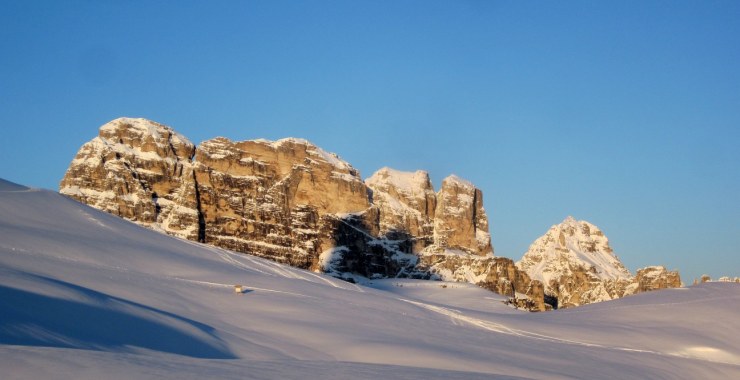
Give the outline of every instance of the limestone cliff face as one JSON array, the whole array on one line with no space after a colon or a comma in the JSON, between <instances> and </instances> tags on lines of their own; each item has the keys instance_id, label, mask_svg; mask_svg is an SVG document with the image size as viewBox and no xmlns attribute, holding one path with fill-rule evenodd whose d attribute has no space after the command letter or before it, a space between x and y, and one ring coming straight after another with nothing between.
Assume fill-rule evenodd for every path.
<instances>
[{"instance_id":1,"label":"limestone cliff face","mask_svg":"<svg viewBox=\"0 0 740 380\"><path fill-rule=\"evenodd\" d=\"M273 142L265 140L234 142L224 138L217 138L200 144L195 155L195 175L205 226L205 241L225 248L253 254L303 268L312 266L322 251L331 247L334 243L321 238L322 217L326 215L361 212L369 208L368 191L356 170L335 155L326 152L304 140L286 139Z\"/></svg>"},{"instance_id":2,"label":"limestone cliff face","mask_svg":"<svg viewBox=\"0 0 740 380\"><path fill-rule=\"evenodd\" d=\"M380 231L384 234L406 234L415 237L414 251L427 249L431 251L448 249L459 250L485 257L493 253L486 212L483 206L482 192L471 183L456 176L452 175L444 179L440 191L435 194L428 173L423 171L411 172L404 172L384 167L365 181L372 192L373 204L379 209Z\"/></svg>"},{"instance_id":3,"label":"limestone cliff face","mask_svg":"<svg viewBox=\"0 0 740 380\"><path fill-rule=\"evenodd\" d=\"M469 182L454 175L444 179L440 191L435 193L428 175L425 171L405 172L383 168L365 181L373 195L373 204L377 207L381 234L389 239L385 242L402 240L406 243L394 246L398 258L406 257L407 262L416 263L408 268L392 268L405 276L475 283L498 293L514 297L518 294L530 302L518 305L531 310L545 310L542 285L517 268L512 260L493 256L487 216L483 204L482 192Z\"/></svg>"},{"instance_id":4,"label":"limestone cliff face","mask_svg":"<svg viewBox=\"0 0 740 380\"><path fill-rule=\"evenodd\" d=\"M275 261L326 273L349 280L367 278L404 277L472 282L503 294L533 297L528 308L542 310L542 289L508 259L494 257L481 191L465 180L452 176L445 179L439 192L435 193L428 174L422 171L407 173L384 167L363 183L357 170L337 156L301 139L233 141L220 137L203 142L197 147L169 127L143 119L120 118L101 127L99 136L84 145L77 154L60 185L60 192L92 206L173 235L271 259Z\"/></svg>"},{"instance_id":5,"label":"limestone cliff face","mask_svg":"<svg viewBox=\"0 0 740 380\"><path fill-rule=\"evenodd\" d=\"M60 185L60 192L92 206L151 227L161 228L173 235L193 240L199 239L199 215L191 159L195 151L194 145L169 127L143 119L119 118L100 127L98 137L83 145L69 167Z\"/></svg>"},{"instance_id":6,"label":"limestone cliff face","mask_svg":"<svg viewBox=\"0 0 740 380\"><path fill-rule=\"evenodd\" d=\"M379 170L364 182L372 191L372 202L378 209L380 234L389 238L398 238L413 237L413 251L420 251L433 243L435 210L437 202L437 198L427 172L423 171L409 172L404 172L385 167Z\"/></svg>"},{"instance_id":7,"label":"limestone cliff face","mask_svg":"<svg viewBox=\"0 0 740 380\"><path fill-rule=\"evenodd\" d=\"M437 195L437 204L434 223L434 242L436 246L457 249L468 249L478 255L483 256L494 253L491 244L487 216L483 207L482 192L469 182L453 175L443 179L442 187Z\"/></svg>"},{"instance_id":8,"label":"limestone cliff face","mask_svg":"<svg viewBox=\"0 0 740 380\"><path fill-rule=\"evenodd\" d=\"M544 286L545 297L553 307L564 308L619 298L639 292L681 286L680 278L677 272L666 271L664 267L649 267L638 271L637 277L633 277L614 253L604 233L593 224L568 217L561 223L550 228L546 234L536 240L516 265L533 279L541 281Z\"/></svg>"},{"instance_id":9,"label":"limestone cliff face","mask_svg":"<svg viewBox=\"0 0 740 380\"><path fill-rule=\"evenodd\" d=\"M418 267L426 269L435 278L447 281L467 282L476 284L500 294L511 297L518 307L533 311L545 311L547 306L544 301L544 289L540 281L531 279L527 273L519 269L511 259L502 257L495 257L491 254L483 256L462 251L449 249L441 250L437 249L427 250L420 255Z\"/></svg>"}]
</instances>

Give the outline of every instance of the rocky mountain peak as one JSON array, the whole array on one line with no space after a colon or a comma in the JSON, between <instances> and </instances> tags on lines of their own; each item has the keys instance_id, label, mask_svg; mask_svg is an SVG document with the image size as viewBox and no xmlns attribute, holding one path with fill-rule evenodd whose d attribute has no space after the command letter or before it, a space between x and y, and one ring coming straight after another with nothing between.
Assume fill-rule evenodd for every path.
<instances>
[{"instance_id":1,"label":"rocky mountain peak","mask_svg":"<svg viewBox=\"0 0 740 380\"><path fill-rule=\"evenodd\" d=\"M664 267L650 267L639 270L637 278L633 276L614 253L605 234L596 226L586 221L581 221L569 216L559 224L554 225L542 236L529 246L528 250L516 264L519 269L525 272L533 279L541 281L544 285L545 294L555 307L568 307L614 299L639 292L680 286L680 278L677 272L666 271Z\"/></svg>"},{"instance_id":2,"label":"rocky mountain peak","mask_svg":"<svg viewBox=\"0 0 740 380\"><path fill-rule=\"evenodd\" d=\"M569 216L559 224L551 226L548 231L534 242L516 265L533 279L543 282L545 295L549 296L556 307L565 307L606 300L621 297L627 282L631 280L631 275L613 252L606 237L598 227L586 221L579 221Z\"/></svg>"},{"instance_id":3,"label":"rocky mountain peak","mask_svg":"<svg viewBox=\"0 0 740 380\"><path fill-rule=\"evenodd\" d=\"M392 200L396 200L402 204L399 205L394 204L388 205L412 210L427 218L433 218L436 205L436 195L434 192L429 175L426 171L418 170L415 172L406 172L384 167L364 181L374 192L377 192L378 201L383 202L391 200L384 195L390 195Z\"/></svg>"},{"instance_id":4,"label":"rocky mountain peak","mask_svg":"<svg viewBox=\"0 0 740 380\"><path fill-rule=\"evenodd\" d=\"M466 248L478 255L493 255L493 249L489 232L488 219L483 204L483 196L481 190L477 188L470 182L453 175L443 179L441 188L437 195L437 205L435 213L434 237L435 245L453 248ZM466 223L458 223L462 220Z\"/></svg>"},{"instance_id":5,"label":"rocky mountain peak","mask_svg":"<svg viewBox=\"0 0 740 380\"><path fill-rule=\"evenodd\" d=\"M561 223L561 224L566 225L575 225L579 223L577 219L570 215L568 215Z\"/></svg>"},{"instance_id":6,"label":"rocky mountain peak","mask_svg":"<svg viewBox=\"0 0 740 380\"><path fill-rule=\"evenodd\" d=\"M470 188L475 189L473 183L454 174L452 174L442 180L442 187L448 186L452 186Z\"/></svg>"},{"instance_id":7,"label":"rocky mountain peak","mask_svg":"<svg viewBox=\"0 0 740 380\"><path fill-rule=\"evenodd\" d=\"M412 193L434 191L428 172L423 170L419 170L412 172L401 171L387 167L383 167L377 171L370 177L366 181L367 184L377 188L387 188L392 187L398 191L408 193Z\"/></svg>"},{"instance_id":8,"label":"rocky mountain peak","mask_svg":"<svg viewBox=\"0 0 740 380\"><path fill-rule=\"evenodd\" d=\"M563 273L581 267L598 279L626 279L631 277L629 272L614 253L609 243L608 239L598 227L586 221L579 221L570 216L558 225L553 225L543 236L539 238L531 245L518 265L546 284L546 290L551 275Z\"/></svg>"},{"instance_id":9,"label":"rocky mountain peak","mask_svg":"<svg viewBox=\"0 0 740 380\"><path fill-rule=\"evenodd\" d=\"M128 118L122 117L107 123L99 128L99 137L109 144L116 144L124 149L128 147L139 150L143 153L150 152L162 157L174 156L182 160L189 160L193 155L195 146L187 138L165 125L141 118Z\"/></svg>"},{"instance_id":10,"label":"rocky mountain peak","mask_svg":"<svg viewBox=\"0 0 740 380\"><path fill-rule=\"evenodd\" d=\"M199 235L198 212L191 159L196 147L186 138L167 126L144 119L118 118L100 127L98 137L83 145L72 162L60 184L60 192L95 207L154 228L164 228L174 235L195 240Z\"/></svg>"}]
</instances>

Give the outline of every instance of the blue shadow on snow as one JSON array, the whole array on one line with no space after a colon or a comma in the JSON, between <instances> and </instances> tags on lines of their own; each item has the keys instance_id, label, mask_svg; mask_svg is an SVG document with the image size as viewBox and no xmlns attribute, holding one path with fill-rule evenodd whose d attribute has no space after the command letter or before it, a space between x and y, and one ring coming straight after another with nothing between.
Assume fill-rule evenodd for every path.
<instances>
[{"instance_id":1,"label":"blue shadow on snow","mask_svg":"<svg viewBox=\"0 0 740 380\"><path fill-rule=\"evenodd\" d=\"M199 358L230 359L237 358L216 335L213 328L202 323L171 313L63 281L40 276L30 275L51 285L68 288L90 300L86 303L47 296L15 288L0 285L0 343L14 345L56 347L110 351L125 350L128 346ZM183 331L195 328L194 332Z\"/></svg>"}]
</instances>

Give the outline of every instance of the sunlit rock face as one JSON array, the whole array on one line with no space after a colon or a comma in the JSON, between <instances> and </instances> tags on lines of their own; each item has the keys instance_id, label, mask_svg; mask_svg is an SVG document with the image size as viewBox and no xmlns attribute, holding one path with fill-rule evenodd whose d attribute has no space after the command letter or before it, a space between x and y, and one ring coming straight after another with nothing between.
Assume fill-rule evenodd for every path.
<instances>
[{"instance_id":1,"label":"sunlit rock face","mask_svg":"<svg viewBox=\"0 0 740 380\"><path fill-rule=\"evenodd\" d=\"M662 266L651 266L639 269L638 269L632 283L626 288L625 295L669 288L676 288L682 286L680 275L678 271L671 271Z\"/></svg>"},{"instance_id":2,"label":"sunlit rock face","mask_svg":"<svg viewBox=\"0 0 740 380\"><path fill-rule=\"evenodd\" d=\"M265 140L234 142L224 138L217 138L203 142L198 148L195 157L195 175L205 226L205 241L229 249L253 254L307 269L315 263L320 253L334 245L331 238L322 235L325 223L322 217L362 212L369 209L368 190L354 168L333 154L324 151L305 140L285 139L273 142Z\"/></svg>"},{"instance_id":3,"label":"sunlit rock face","mask_svg":"<svg viewBox=\"0 0 740 380\"><path fill-rule=\"evenodd\" d=\"M410 237L406 250L395 254L400 257L404 253L413 253L412 260L417 264L403 273L408 276L474 283L504 295L529 297L529 303L523 306L532 310L544 310L542 284L533 283L527 274L517 269L512 260L493 256L487 216L483 204L482 191L469 182L454 175L444 178L440 191L435 193L428 175L425 171L404 172L384 167L365 181L373 193L373 202L379 211L379 229L389 240Z\"/></svg>"},{"instance_id":4,"label":"sunlit rock face","mask_svg":"<svg viewBox=\"0 0 740 380\"><path fill-rule=\"evenodd\" d=\"M143 225L180 237L198 241L351 280L393 277L407 277L471 282L500 293L514 296L531 295L531 309L542 310L542 289L508 259L494 257L481 191L469 182L455 176L444 179L440 191L435 193L427 172L404 172L384 167L363 182L357 170L338 156L301 139L233 141L220 137L203 142L197 147L170 127L143 119L120 118L102 126L98 137L82 146L60 184L60 192L90 205Z\"/></svg>"},{"instance_id":5,"label":"sunlit rock face","mask_svg":"<svg viewBox=\"0 0 740 380\"><path fill-rule=\"evenodd\" d=\"M488 219L484 209L482 191L469 182L453 175L442 180L442 187L437 195L437 205L434 224L434 241L436 246L468 250L472 253L483 256L493 253L488 225Z\"/></svg>"},{"instance_id":6,"label":"sunlit rock face","mask_svg":"<svg viewBox=\"0 0 740 380\"><path fill-rule=\"evenodd\" d=\"M562 223L553 226L541 237L534 242L516 265L533 279L543 283L545 296L558 308L564 308L619 298L640 292L682 286L677 272L670 272L661 267L649 267L638 271L637 277L632 276L614 253L607 238L599 228L586 221L580 221L568 216Z\"/></svg>"},{"instance_id":7,"label":"sunlit rock face","mask_svg":"<svg viewBox=\"0 0 740 380\"><path fill-rule=\"evenodd\" d=\"M162 229L173 235L193 240L199 237L199 214L191 159L195 152L195 146L187 139L169 127L144 119L119 118L100 127L98 137L83 145L70 165L60 185L60 192L89 205L150 227Z\"/></svg>"},{"instance_id":8,"label":"sunlit rock face","mask_svg":"<svg viewBox=\"0 0 740 380\"><path fill-rule=\"evenodd\" d=\"M413 236L413 251L419 251L432 244L434 236L434 221L437 198L427 172L421 170L414 172L404 172L385 167L381 169L368 178L365 182L372 191L372 202L379 210L379 232L388 238Z\"/></svg>"}]
</instances>

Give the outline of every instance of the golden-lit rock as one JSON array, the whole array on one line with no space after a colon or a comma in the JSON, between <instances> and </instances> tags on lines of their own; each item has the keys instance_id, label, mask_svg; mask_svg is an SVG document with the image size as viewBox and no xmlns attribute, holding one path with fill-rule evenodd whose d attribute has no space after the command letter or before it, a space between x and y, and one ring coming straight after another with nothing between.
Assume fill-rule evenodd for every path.
<instances>
[{"instance_id":1,"label":"golden-lit rock","mask_svg":"<svg viewBox=\"0 0 740 380\"><path fill-rule=\"evenodd\" d=\"M452 175L445 179L439 192L435 193L428 174L423 171L403 172L385 167L363 182L358 171L335 154L327 152L305 140L299 139L233 141L220 137L203 142L197 148L170 127L143 119L120 118L101 126L99 136L81 147L60 185L60 192L97 208L169 234L352 280L394 277L404 277L471 282L514 298L531 297L526 308L542 310L542 285L532 281L508 259L494 257L481 191L469 182Z\"/></svg>"}]
</instances>

